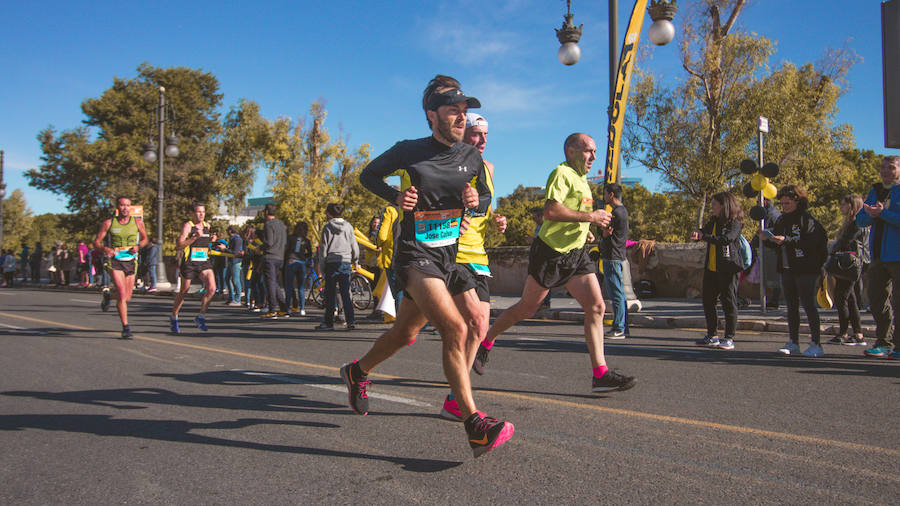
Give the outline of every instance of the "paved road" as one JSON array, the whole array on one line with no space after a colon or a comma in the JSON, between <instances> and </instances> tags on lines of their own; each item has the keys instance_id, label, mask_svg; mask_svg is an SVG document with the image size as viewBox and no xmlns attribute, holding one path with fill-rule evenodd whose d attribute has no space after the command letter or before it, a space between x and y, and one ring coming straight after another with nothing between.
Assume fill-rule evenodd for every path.
<instances>
[{"instance_id":1,"label":"paved road","mask_svg":"<svg viewBox=\"0 0 900 506\"><path fill-rule=\"evenodd\" d=\"M631 340L607 343L610 364L640 379L634 390L606 395L590 395L588 361L578 322L530 322L514 327L494 349L486 376L474 378L480 410L514 421L517 433L509 443L477 460L472 459L461 425L437 418L446 387L441 373L438 337L426 333L373 374L372 413L365 418L350 413L337 367L364 352L384 325L364 324L356 331L315 332L316 317L262 323L243 310L218 306L209 314L210 333L200 333L187 324L182 335L167 335L168 298L138 296L132 305L133 341L119 341L116 314L99 312L97 294L19 289L0 291L0 446L0 504L215 503L504 503L897 503L900 480L900 440L895 431L900 410L900 362L865 360L855 347L829 347L826 359L782 358L772 352L787 338L775 333L741 332L736 352L696 349L691 343L699 332L681 329L634 329ZM185 322L197 311L198 301L186 303Z\"/></svg>"}]
</instances>

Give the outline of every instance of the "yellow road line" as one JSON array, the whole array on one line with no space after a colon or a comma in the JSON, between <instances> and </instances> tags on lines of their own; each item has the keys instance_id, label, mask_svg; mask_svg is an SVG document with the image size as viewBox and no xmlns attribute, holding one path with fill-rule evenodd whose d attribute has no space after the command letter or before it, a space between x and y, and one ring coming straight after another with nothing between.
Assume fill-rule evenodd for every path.
<instances>
[{"instance_id":1,"label":"yellow road line","mask_svg":"<svg viewBox=\"0 0 900 506\"><path fill-rule=\"evenodd\" d=\"M504 397L534 403L539 403L640 418L649 420L667 422L752 435L848 449L900 457L900 450L892 449L857 443L758 429L747 427L637 411L586 404L550 398L484 389L478 389L479 393L499 397ZM135 339L211 352L261 360L334 372L339 371L338 367L279 358L265 355L253 354L225 349L136 335ZM64 323L0 312L0 316L81 330L96 331L96 330ZM406 379L402 377L371 372L370 376L387 379ZM444 382L422 382L442 386Z\"/></svg>"}]
</instances>

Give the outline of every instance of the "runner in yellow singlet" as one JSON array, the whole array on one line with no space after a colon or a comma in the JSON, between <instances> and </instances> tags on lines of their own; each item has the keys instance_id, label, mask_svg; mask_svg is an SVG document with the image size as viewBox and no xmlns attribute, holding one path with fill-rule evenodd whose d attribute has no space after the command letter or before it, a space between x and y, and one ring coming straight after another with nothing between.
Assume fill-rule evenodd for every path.
<instances>
[{"instance_id":1,"label":"runner in yellow singlet","mask_svg":"<svg viewBox=\"0 0 900 506\"><path fill-rule=\"evenodd\" d=\"M471 365L481 342L485 337L489 327L490 311L490 294L488 281L491 276L489 261L484 242L488 227L492 221L501 233L505 232L507 222L504 216L493 214L490 208L485 216L468 218L469 226L459 239L458 250L456 260L474 281L475 290L461 291L466 285L450 282L449 290L468 325L469 338L467 342L467 362ZM462 142L474 146L482 155L486 147L488 131L488 122L481 114L467 112L466 127ZM440 417L453 421L463 421L457 401L451 392L445 399L440 413ZM487 183L492 196L494 192L494 167L491 162L484 160Z\"/></svg>"},{"instance_id":2,"label":"runner in yellow singlet","mask_svg":"<svg viewBox=\"0 0 900 506\"><path fill-rule=\"evenodd\" d=\"M181 290L176 294L170 319L170 329L172 333L179 333L178 314L190 287L192 280L200 279L206 289L202 296L200 312L194 319L195 326L202 331L207 331L205 316L210 302L215 294L216 288L213 270L209 255L210 243L210 228L208 223L204 221L205 215L205 204L195 202L192 206L192 220L184 223L181 233L176 242L176 250L183 250L183 259L180 271L181 277Z\"/></svg>"}]
</instances>

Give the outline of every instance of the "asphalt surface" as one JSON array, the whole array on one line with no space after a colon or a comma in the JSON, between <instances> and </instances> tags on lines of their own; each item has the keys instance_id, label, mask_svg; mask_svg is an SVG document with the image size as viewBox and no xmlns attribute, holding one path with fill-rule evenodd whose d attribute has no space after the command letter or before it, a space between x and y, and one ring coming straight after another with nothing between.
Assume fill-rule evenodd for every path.
<instances>
[{"instance_id":1,"label":"asphalt surface","mask_svg":"<svg viewBox=\"0 0 900 506\"><path fill-rule=\"evenodd\" d=\"M192 299L185 304L181 335L168 334L169 298L137 296L129 307L135 340L121 341L115 309L101 313L97 292L0 289L0 445L0 504L243 503L265 504L332 503L398 504L419 503L602 503L621 504L698 503L897 504L900 481L900 442L895 433L900 409L900 362L863 358L859 347L827 346L825 359L787 358L773 353L787 336L774 332L740 331L733 352L697 348L692 343L703 331L677 328L632 328L632 338L605 344L610 366L639 379L633 390L600 395L590 393L590 370L580 322L527 320L504 334L492 352L486 376L473 376L479 410L514 423L517 431L508 444L474 460L461 425L437 417L447 388L441 370L439 336L425 333L373 373L369 417L351 413L337 368L364 353L386 325L362 322L356 331L314 332L320 310L304 318L263 322L245 310L215 304L208 317L209 332L199 332L190 322L200 303Z\"/></svg>"}]
</instances>

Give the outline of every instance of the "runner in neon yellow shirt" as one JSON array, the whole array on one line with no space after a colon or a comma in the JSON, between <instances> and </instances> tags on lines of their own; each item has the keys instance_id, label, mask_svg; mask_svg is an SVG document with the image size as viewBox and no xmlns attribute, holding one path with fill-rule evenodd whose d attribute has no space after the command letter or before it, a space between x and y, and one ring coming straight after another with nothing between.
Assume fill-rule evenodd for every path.
<instances>
[{"instance_id":1,"label":"runner in neon yellow shirt","mask_svg":"<svg viewBox=\"0 0 900 506\"><path fill-rule=\"evenodd\" d=\"M602 209L594 209L592 195L586 176L596 158L596 143L589 135L574 132L564 142L566 161L555 168L548 179L545 195L544 220L537 238L532 242L529 259L528 276L520 301L502 313L489 330L476 355L474 366L477 373L482 374L487 363L488 353L497 337L508 328L535 313L551 287L565 286L584 309L584 328L592 369L592 392L602 392L631 389L635 383L634 378L618 374L607 367L603 345L603 315L605 307L601 290L595 274L596 264L591 261L584 246L590 233L589 228L592 223L606 228L611 218L610 213Z\"/></svg>"}]
</instances>

